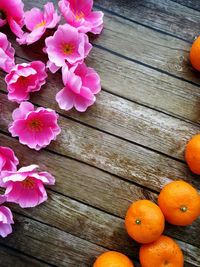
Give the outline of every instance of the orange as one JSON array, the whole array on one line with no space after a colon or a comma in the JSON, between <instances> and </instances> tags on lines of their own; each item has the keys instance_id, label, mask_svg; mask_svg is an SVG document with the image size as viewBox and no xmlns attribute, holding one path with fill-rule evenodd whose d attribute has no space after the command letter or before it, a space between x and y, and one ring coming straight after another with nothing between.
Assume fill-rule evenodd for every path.
<instances>
[{"instance_id":1,"label":"orange","mask_svg":"<svg viewBox=\"0 0 200 267\"><path fill-rule=\"evenodd\" d=\"M164 215L163 214L159 207L154 203L148 200L140 200L135 202L129 207L129 208L126 215L125 222L126 228L129 235L135 240L140 243L149 243L154 241L159 238L159 237L162 233L164 229L165 223Z\"/></svg>"},{"instance_id":2,"label":"orange","mask_svg":"<svg viewBox=\"0 0 200 267\"><path fill-rule=\"evenodd\" d=\"M158 203L167 221L172 224L177 225L185 226L190 224L196 219L197 219L200 214L200 197L197 191L189 184L183 181L177 181L170 183L163 188L160 193L158 199Z\"/></svg>"},{"instance_id":3,"label":"orange","mask_svg":"<svg viewBox=\"0 0 200 267\"><path fill-rule=\"evenodd\" d=\"M190 60L193 67L199 71L200 71L200 35L194 42L191 48L190 53Z\"/></svg>"},{"instance_id":4,"label":"orange","mask_svg":"<svg viewBox=\"0 0 200 267\"><path fill-rule=\"evenodd\" d=\"M104 253L98 257L93 266L94 267L134 267L134 266L131 261L130 261L128 257L121 253L113 251L109 251L109 252Z\"/></svg>"},{"instance_id":5,"label":"orange","mask_svg":"<svg viewBox=\"0 0 200 267\"><path fill-rule=\"evenodd\" d=\"M195 174L200 174L200 134L195 136L188 142L185 152L185 158L188 165L192 172L197 173Z\"/></svg>"},{"instance_id":6,"label":"orange","mask_svg":"<svg viewBox=\"0 0 200 267\"><path fill-rule=\"evenodd\" d=\"M184 260L182 252L180 248L176 242L172 239L166 236L162 235L159 239L149 244L145 244L141 246L139 254L140 262L142 267L183 267L184 263Z\"/></svg>"}]
</instances>

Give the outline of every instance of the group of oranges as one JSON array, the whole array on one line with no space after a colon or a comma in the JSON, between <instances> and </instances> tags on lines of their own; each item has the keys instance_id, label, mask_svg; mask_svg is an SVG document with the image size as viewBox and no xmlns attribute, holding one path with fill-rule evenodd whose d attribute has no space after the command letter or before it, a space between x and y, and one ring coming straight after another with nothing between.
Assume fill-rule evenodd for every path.
<instances>
[{"instance_id":1,"label":"group of oranges","mask_svg":"<svg viewBox=\"0 0 200 267\"><path fill-rule=\"evenodd\" d=\"M184 263L184 260L182 252L178 244L171 238L162 234L165 227L165 220L174 225L185 226L194 222L200 215L200 196L196 190L189 184L183 181L176 181L168 184L162 189L158 197L158 205L151 201L147 200L139 200L133 203L129 208L126 214L125 220L125 224L128 234L136 241L142 244L140 248L139 255L140 262L142 267L169 267L183 267ZM114 251L109 251L99 256L92 267L135 267L128 257L121 253ZM187 145L185 152L185 158L188 165L192 172L200 175L200 134L192 138ZM190 59L193 66L200 71L200 37L198 37L191 48Z\"/></svg>"}]
</instances>

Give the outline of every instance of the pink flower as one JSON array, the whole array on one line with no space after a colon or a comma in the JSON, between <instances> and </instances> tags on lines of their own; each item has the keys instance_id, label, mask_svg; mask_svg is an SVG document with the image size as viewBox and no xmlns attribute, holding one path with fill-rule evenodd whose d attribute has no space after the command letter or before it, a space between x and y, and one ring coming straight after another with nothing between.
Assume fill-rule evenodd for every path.
<instances>
[{"instance_id":1,"label":"pink flower","mask_svg":"<svg viewBox=\"0 0 200 267\"><path fill-rule=\"evenodd\" d=\"M83 112L90 106L94 103L96 99L94 94L98 93L101 89L100 83L100 79L97 73L92 68L88 68L84 63L76 65L70 68L66 65L62 68L62 72L63 82L65 86L61 91L57 93L56 97L56 101L58 102L60 108L66 110L70 110L74 106L78 111Z\"/></svg>"},{"instance_id":2,"label":"pink flower","mask_svg":"<svg viewBox=\"0 0 200 267\"><path fill-rule=\"evenodd\" d=\"M65 24L66 25L60 25L54 35L50 37L46 38L45 42L46 46L44 50L48 55L50 61L57 69L63 66L64 66L66 61L70 63L71 64L82 63L84 59L88 54L92 47L88 40L88 36L87 35L83 33L79 33L77 29L69 25Z\"/></svg>"},{"instance_id":3,"label":"pink flower","mask_svg":"<svg viewBox=\"0 0 200 267\"><path fill-rule=\"evenodd\" d=\"M55 111L41 107L34 111L34 107L31 103L27 102L22 102L18 108L14 110L12 115L14 122L9 125L9 130L13 137L18 136L21 143L28 145L28 147L38 150L42 148L47 146L52 140L56 140L56 136L61 132L60 128L57 123L58 116Z\"/></svg>"},{"instance_id":4,"label":"pink flower","mask_svg":"<svg viewBox=\"0 0 200 267\"><path fill-rule=\"evenodd\" d=\"M12 172L5 172L1 182L1 186L6 188L5 196L7 197L7 202L14 202L18 204L23 208L34 207L47 200L47 194L44 185L53 185L56 179L47 172L33 172L40 166L34 165L29 166L20 168L18 171Z\"/></svg>"},{"instance_id":5,"label":"pink flower","mask_svg":"<svg viewBox=\"0 0 200 267\"><path fill-rule=\"evenodd\" d=\"M0 235L3 237L5 237L12 232L12 228L10 224L14 224L13 217L11 212L10 209L4 206L0 206ZM0 204L4 203L6 200L7 199L6 196L0 195Z\"/></svg>"},{"instance_id":6,"label":"pink flower","mask_svg":"<svg viewBox=\"0 0 200 267\"><path fill-rule=\"evenodd\" d=\"M15 65L14 61L14 57L15 51L13 47L12 49L10 42L8 40L6 35L0 32L0 68L1 68L6 72L10 72L10 71Z\"/></svg>"},{"instance_id":7,"label":"pink flower","mask_svg":"<svg viewBox=\"0 0 200 267\"><path fill-rule=\"evenodd\" d=\"M8 147L4 147L0 146L0 178L3 171L14 171L18 168L15 167L19 164L19 162L13 151L9 148Z\"/></svg>"},{"instance_id":8,"label":"pink flower","mask_svg":"<svg viewBox=\"0 0 200 267\"><path fill-rule=\"evenodd\" d=\"M99 34L102 31L103 27L103 12L97 11L99 12L91 12L91 11L93 4L93 0L78 0L80 1L74 0L61 0L58 4L61 11L61 12L69 24L78 29L79 31L84 33L91 32L95 34Z\"/></svg>"},{"instance_id":9,"label":"pink flower","mask_svg":"<svg viewBox=\"0 0 200 267\"><path fill-rule=\"evenodd\" d=\"M23 32L21 28L22 28L24 24L23 19L24 13L23 9L24 5L22 1L20 0L1 0L0 3L0 27L4 25L8 22L12 31L15 35L19 37L22 36Z\"/></svg>"},{"instance_id":10,"label":"pink flower","mask_svg":"<svg viewBox=\"0 0 200 267\"><path fill-rule=\"evenodd\" d=\"M33 8L29 11L25 12L25 22L26 28L30 31L32 32L28 33L24 33L22 37L17 39L17 40L20 45L23 44L31 44L39 40L46 30L46 29L50 28L54 28L60 20L60 16L58 16L57 11L57 9L55 12L54 8L53 3L48 2L44 7L45 9L44 15L41 10L37 8Z\"/></svg>"},{"instance_id":11,"label":"pink flower","mask_svg":"<svg viewBox=\"0 0 200 267\"><path fill-rule=\"evenodd\" d=\"M25 100L29 100L29 93L32 92L40 90L41 86L47 81L45 80L47 76L45 64L43 62L39 61L35 61L28 64L24 63L22 64L16 65L6 77L5 80L7 84L8 94L8 98L10 101L14 101L18 103L20 103Z\"/></svg>"}]
</instances>

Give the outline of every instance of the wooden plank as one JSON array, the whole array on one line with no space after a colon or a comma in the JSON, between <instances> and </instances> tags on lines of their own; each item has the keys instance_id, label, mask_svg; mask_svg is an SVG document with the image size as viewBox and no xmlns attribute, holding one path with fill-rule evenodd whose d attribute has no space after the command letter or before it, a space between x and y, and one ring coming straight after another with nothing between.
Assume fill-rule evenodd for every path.
<instances>
[{"instance_id":1,"label":"wooden plank","mask_svg":"<svg viewBox=\"0 0 200 267\"><path fill-rule=\"evenodd\" d=\"M199 133L200 128L175 118L151 109L113 95L107 92L103 91L98 95L96 104L90 108L87 112L83 114L78 112L72 111L67 112L60 110L56 101L55 100L55 94L63 87L60 73L55 74L49 74L48 81L47 83L39 93L32 94L31 101L41 106L49 107L64 115L85 123L101 130L102 129L107 132L118 136L128 140L161 152L179 159L184 160L184 152L186 144L191 137ZM7 93L6 84L3 78L0 78L0 88Z\"/></svg>"},{"instance_id":2,"label":"wooden plank","mask_svg":"<svg viewBox=\"0 0 200 267\"><path fill-rule=\"evenodd\" d=\"M151 188L158 191L166 184L173 180L184 180L194 185L198 190L200 186L198 182L197 176L191 173L185 163L179 162L175 160L147 149L126 141L78 123L66 118L59 116L59 124L62 130L56 142L52 142L48 148L60 154L77 159L91 165L99 168L137 183ZM0 102L2 111L0 115L0 127L3 131L7 131L8 124L12 121L11 116L12 111L17 105L8 101L5 95L1 94Z\"/></svg>"},{"instance_id":3,"label":"wooden plank","mask_svg":"<svg viewBox=\"0 0 200 267\"><path fill-rule=\"evenodd\" d=\"M199 75L192 67L189 61L189 53L191 45L186 42L161 33L152 30L142 26L105 12L105 27L100 37L93 40L94 44L101 46L109 50L117 53L132 60L139 62L145 65L175 76L199 84Z\"/></svg>"},{"instance_id":4,"label":"wooden plank","mask_svg":"<svg viewBox=\"0 0 200 267\"><path fill-rule=\"evenodd\" d=\"M10 204L9 206L14 210L27 216L35 218L59 229L97 244L113 250L118 250L125 254L137 258L139 246L127 235L124 225L124 220L96 210L95 209L79 203L61 195L48 191L49 198L48 201L34 209L21 209L17 206ZM190 245L188 245L183 242L179 242L181 247L183 250L185 258L188 263L193 263L198 267L198 261L191 261L191 259L198 259L198 249Z\"/></svg>"},{"instance_id":5,"label":"wooden plank","mask_svg":"<svg viewBox=\"0 0 200 267\"><path fill-rule=\"evenodd\" d=\"M200 249L195 247L191 247L190 245L185 243L186 244L182 244L184 243L177 240L174 240L178 243L182 250L183 250L183 246L184 248L184 254L186 251L188 252L188 256L186 256L184 255L184 259L187 263L188 264L192 264L197 266L198 267L200 264ZM190 254L192 253L196 254L198 259L196 263L196 258L192 258L194 257Z\"/></svg>"},{"instance_id":6,"label":"wooden plank","mask_svg":"<svg viewBox=\"0 0 200 267\"><path fill-rule=\"evenodd\" d=\"M63 123L63 125L64 125L64 124Z\"/></svg>"},{"instance_id":7,"label":"wooden plank","mask_svg":"<svg viewBox=\"0 0 200 267\"><path fill-rule=\"evenodd\" d=\"M123 0L108 1L104 0L94 0L94 10L98 10L101 8L114 12L118 15L123 16L127 19L135 21L137 23L141 23L148 27L151 27L190 41L192 42L195 36L199 35L199 26L200 20L198 11L194 11L187 7L191 7L194 9L200 10L198 1L184 0L170 1L172 0L145 0L141 2L140 0L129 1ZM34 5L41 9L46 4L46 0L37 0L32 3L29 1L25 0L25 10L31 9ZM59 11L58 5L58 1L53 1L55 6ZM61 23L66 23L62 16Z\"/></svg>"},{"instance_id":8,"label":"wooden plank","mask_svg":"<svg viewBox=\"0 0 200 267\"><path fill-rule=\"evenodd\" d=\"M70 234L93 243L101 247L106 248L110 250L116 250L126 254L132 257L132 258L137 257L139 248L138 244L128 236L124 224L124 220L96 209L80 203L67 197L58 194L54 192L48 191L48 201L34 209L25 209L23 210L13 205L9 205L13 210L32 218L36 219L46 224L50 225Z\"/></svg>"},{"instance_id":9,"label":"wooden plank","mask_svg":"<svg viewBox=\"0 0 200 267\"><path fill-rule=\"evenodd\" d=\"M54 78L54 84L57 83L56 90L54 85L49 82L40 93L32 94L31 101L41 106L50 107L63 115L77 120L86 124L114 135L149 148L156 150L181 160L185 160L184 154L186 145L190 139L200 131L200 127L175 118L151 109L113 95L104 91L103 91L98 95L96 104L90 108L87 112L83 114L75 111L74 110L67 112L60 110L56 101L52 101L55 97L56 92L62 87L60 74L52 76L48 75L51 82Z\"/></svg>"},{"instance_id":10,"label":"wooden plank","mask_svg":"<svg viewBox=\"0 0 200 267\"><path fill-rule=\"evenodd\" d=\"M36 209L24 210L24 214L55 226L58 228L76 235L86 238L91 241L90 235L95 236L95 241L99 245L106 246L110 249L120 249L124 248L126 253L130 253L135 245L131 243L124 231L124 221L125 215L128 208L131 203L140 199L148 199L156 202L157 195L147 190L134 185L92 167L76 161L59 156L43 150L39 152L33 151L21 145L14 139L0 134L0 139L2 143L14 149L20 160L25 166L34 163L40 165L42 170L46 170L52 173L56 178L56 185L50 188L62 195L53 194L49 192L50 196L49 200L45 204L40 206ZM200 239L199 241L200 230L199 226L200 218L188 227L179 227L166 224L166 234L178 239L200 247ZM90 222L90 227L89 235L79 224L87 218ZM68 197L72 198L94 207L96 207L101 211L96 211L93 209L69 199ZM102 240L103 231L111 234ZM78 227L74 227L75 222L78 222ZM109 214L102 214L101 210ZM96 218L98 218L99 225L97 225ZM97 233L100 233L97 239ZM18 212L22 209L17 209ZM122 244L124 241L126 245Z\"/></svg>"},{"instance_id":11,"label":"wooden plank","mask_svg":"<svg viewBox=\"0 0 200 267\"><path fill-rule=\"evenodd\" d=\"M191 6L196 8L200 6L198 1L187 1L178 0L179 4L169 0L145 0L141 2L140 0L131 1L121 0L113 1L99 0L95 0L95 5L99 8L107 9L112 12L115 12L116 15L122 16L128 19L136 22L141 23L146 26L168 33L187 40L193 42L195 36L199 35L199 22L200 24L199 12L182 5L185 2L191 2Z\"/></svg>"},{"instance_id":12,"label":"wooden plank","mask_svg":"<svg viewBox=\"0 0 200 267\"><path fill-rule=\"evenodd\" d=\"M132 258L138 259L139 245L130 238L127 233L124 226L124 220L115 217L100 211L95 210L95 209L79 203L75 201L51 192L48 192L49 198L47 202L34 209L25 209L23 210L17 207L13 209L28 216L39 219L39 220L57 228L63 231L79 237L82 239L89 241L110 250L116 250L127 255ZM185 260L186 262L191 263L197 266L200 262L198 257L200 249L188 244L184 242L178 241L179 244L183 251Z\"/></svg>"},{"instance_id":13,"label":"wooden plank","mask_svg":"<svg viewBox=\"0 0 200 267\"><path fill-rule=\"evenodd\" d=\"M200 82L199 76L189 63L189 51L191 45L186 42L164 34L160 33L113 15L105 11L104 22L105 23L103 33L98 37L93 39L93 43L96 44L134 60L138 61L142 63L162 70L163 71L196 83ZM30 8L37 3L25 2L26 5ZM38 3L38 8L44 5Z\"/></svg>"},{"instance_id":14,"label":"wooden plank","mask_svg":"<svg viewBox=\"0 0 200 267\"><path fill-rule=\"evenodd\" d=\"M95 69L100 75L103 88L110 92L154 108L184 119L199 123L200 105L200 98L199 87L191 84L187 84L183 81L143 66L117 56L98 48L93 48L87 60L87 64ZM18 55L29 60L35 60L39 59L46 61L46 56L42 53L40 48L44 46L43 41L39 42L32 46L31 52L28 46L19 47L12 39L13 45L15 48ZM61 79L59 83L59 76L51 76L54 78L49 80L55 88L62 88ZM52 81L56 78L56 82ZM13 37L10 33L10 38Z\"/></svg>"},{"instance_id":15,"label":"wooden plank","mask_svg":"<svg viewBox=\"0 0 200 267\"><path fill-rule=\"evenodd\" d=\"M97 256L106 251L107 250L96 245L74 236L55 228L49 226L15 214L15 225L13 226L14 232L5 239L0 239L0 244L5 244L12 247L24 252L28 255L32 256L49 263L58 266L70 266L85 267L91 266Z\"/></svg>"},{"instance_id":16,"label":"wooden plank","mask_svg":"<svg viewBox=\"0 0 200 267\"><path fill-rule=\"evenodd\" d=\"M17 267L49 267L53 265L46 264L35 259L22 254L19 252L15 250L13 250L7 247L5 247L1 245L0 248L0 263L1 267L10 267L8 266Z\"/></svg>"},{"instance_id":17,"label":"wooden plank","mask_svg":"<svg viewBox=\"0 0 200 267\"><path fill-rule=\"evenodd\" d=\"M173 0L173 1L185 6L191 8L192 10L196 10L200 11L200 7L199 2L198 0Z\"/></svg>"}]
</instances>

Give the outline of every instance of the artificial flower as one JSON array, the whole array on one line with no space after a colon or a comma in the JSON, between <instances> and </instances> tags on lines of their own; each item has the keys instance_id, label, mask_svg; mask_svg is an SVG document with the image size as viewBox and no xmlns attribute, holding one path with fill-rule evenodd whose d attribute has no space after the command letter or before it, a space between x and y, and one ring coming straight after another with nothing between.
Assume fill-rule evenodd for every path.
<instances>
[{"instance_id":1,"label":"artificial flower","mask_svg":"<svg viewBox=\"0 0 200 267\"><path fill-rule=\"evenodd\" d=\"M11 43L8 40L6 35L0 32L0 68L1 68L6 72L10 72L11 69L15 66L14 57L15 52L14 48L11 47Z\"/></svg>"},{"instance_id":2,"label":"artificial flower","mask_svg":"<svg viewBox=\"0 0 200 267\"><path fill-rule=\"evenodd\" d=\"M44 15L41 10L37 8L33 8L29 11L25 12L25 19L24 19L26 27L30 32L31 33L24 33L22 37L17 39L17 40L20 45L24 44L28 44L29 45L39 40L46 30L50 28L54 28L60 20L60 16L58 16L57 11L58 10L54 10L54 8L53 3L49 2L44 6L45 11Z\"/></svg>"},{"instance_id":3,"label":"artificial flower","mask_svg":"<svg viewBox=\"0 0 200 267\"><path fill-rule=\"evenodd\" d=\"M77 29L69 25L65 24L66 25L60 25L54 35L47 38L46 38L45 42L46 46L44 50L48 55L49 59L52 64L58 68L63 67L67 61L71 64L73 64L82 63L84 59L88 54L92 47L92 46L89 42L88 37L87 35L83 33L79 33Z\"/></svg>"},{"instance_id":4,"label":"artificial flower","mask_svg":"<svg viewBox=\"0 0 200 267\"><path fill-rule=\"evenodd\" d=\"M23 2L20 0L1 0L0 3L0 27L4 25L8 22L9 25L12 31L16 36L21 37L23 34L22 28L24 24L23 20L24 12L23 10L24 6Z\"/></svg>"},{"instance_id":5,"label":"artificial flower","mask_svg":"<svg viewBox=\"0 0 200 267\"><path fill-rule=\"evenodd\" d=\"M32 92L40 90L41 86L45 84L47 75L46 70L45 64L43 62L39 61L35 61L28 64L26 63L20 64L15 66L6 77L5 80L7 84L8 94L8 98L10 101L14 101L18 103L20 103L25 100L29 100L29 93Z\"/></svg>"},{"instance_id":6,"label":"artificial flower","mask_svg":"<svg viewBox=\"0 0 200 267\"><path fill-rule=\"evenodd\" d=\"M14 224L12 213L9 208L8 208L4 206L0 206L0 235L3 237L5 237L12 232L12 229L11 224ZM0 205L6 201L6 196L0 195Z\"/></svg>"},{"instance_id":7,"label":"artificial flower","mask_svg":"<svg viewBox=\"0 0 200 267\"><path fill-rule=\"evenodd\" d=\"M18 136L20 143L25 144L29 147L38 150L42 148L47 146L52 140L56 140L56 136L61 132L61 130L57 123L58 116L55 111L41 107L37 108L34 112L34 106L29 102L22 102L18 108L14 110L12 116L14 121L9 126L9 130L13 137Z\"/></svg>"},{"instance_id":8,"label":"artificial flower","mask_svg":"<svg viewBox=\"0 0 200 267\"><path fill-rule=\"evenodd\" d=\"M71 66L70 69L66 64L62 69L62 74L63 82L65 86L61 91L57 93L56 98L60 108L66 110L70 110L74 106L78 111L83 112L90 106L94 103L96 99L94 94L97 94L101 89L100 83L100 79L97 73L91 68L87 68L84 62L75 66Z\"/></svg>"},{"instance_id":9,"label":"artificial flower","mask_svg":"<svg viewBox=\"0 0 200 267\"><path fill-rule=\"evenodd\" d=\"M13 151L9 148L8 147L4 147L0 146L0 178L3 171L14 171L18 168L16 167L19 163L19 162Z\"/></svg>"},{"instance_id":10,"label":"artificial flower","mask_svg":"<svg viewBox=\"0 0 200 267\"><path fill-rule=\"evenodd\" d=\"M95 34L99 34L102 31L103 27L103 12L99 11L95 12L91 12L91 11L93 4L93 0L60 0L58 4L61 11L61 12L69 24L78 29L79 31L84 33L91 32Z\"/></svg>"},{"instance_id":11,"label":"artificial flower","mask_svg":"<svg viewBox=\"0 0 200 267\"><path fill-rule=\"evenodd\" d=\"M23 208L34 207L47 200L47 194L44 185L52 185L55 183L55 179L52 175L47 172L35 172L35 169L39 167L38 165L31 165L29 166L20 168L18 171L10 172L4 172L4 176L1 180L1 186L6 188L5 194L8 202L14 202L18 204Z\"/></svg>"}]
</instances>

